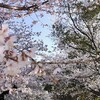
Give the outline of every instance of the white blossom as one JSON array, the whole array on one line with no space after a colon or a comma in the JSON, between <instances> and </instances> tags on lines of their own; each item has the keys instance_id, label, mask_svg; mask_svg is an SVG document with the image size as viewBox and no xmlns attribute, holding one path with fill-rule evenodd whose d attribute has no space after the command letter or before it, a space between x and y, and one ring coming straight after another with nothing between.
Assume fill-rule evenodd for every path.
<instances>
[{"instance_id":1,"label":"white blossom","mask_svg":"<svg viewBox=\"0 0 100 100\"><path fill-rule=\"evenodd\" d=\"M62 71L61 68L56 68L53 72L54 75L60 73Z\"/></svg>"},{"instance_id":2,"label":"white blossom","mask_svg":"<svg viewBox=\"0 0 100 100\"><path fill-rule=\"evenodd\" d=\"M5 51L4 46L0 46L0 62L2 62L4 57L4 49Z\"/></svg>"}]
</instances>

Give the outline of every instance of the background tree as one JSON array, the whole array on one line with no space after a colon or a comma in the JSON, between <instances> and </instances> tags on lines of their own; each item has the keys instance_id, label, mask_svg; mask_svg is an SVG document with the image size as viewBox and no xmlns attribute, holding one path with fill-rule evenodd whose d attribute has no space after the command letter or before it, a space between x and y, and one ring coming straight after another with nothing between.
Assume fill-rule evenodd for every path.
<instances>
[{"instance_id":1,"label":"background tree","mask_svg":"<svg viewBox=\"0 0 100 100\"><path fill-rule=\"evenodd\" d=\"M65 49L66 53L67 54L69 59L73 59L77 60L80 59L84 61L85 60L88 58L89 59L94 59L94 61L89 63L76 63L76 64L71 66L71 67L75 66L74 67L73 71L71 70L78 81L82 82L89 91L96 95L99 95L100 93L99 89L100 87L98 84L99 80L100 79L96 80L96 77L100 77L99 74L99 48L100 43L99 38L99 32L100 28L98 27L100 24L99 18L100 10L100 5L98 1L76 1L78 0L72 1L70 1L66 0L68 1L63 1L62 6L60 9L61 13L59 14L58 15L57 21L54 23L53 28L52 36L56 37L58 44L58 48ZM89 73L85 70L91 71ZM76 73L81 73L76 75L75 75ZM77 70L77 72L74 71ZM86 74L87 72L88 74ZM68 68L67 69L68 71ZM96 89L98 90L95 90Z\"/></svg>"},{"instance_id":2,"label":"background tree","mask_svg":"<svg viewBox=\"0 0 100 100\"><path fill-rule=\"evenodd\" d=\"M5 94L9 94L5 96L7 100L12 98L19 100L19 98L24 99L22 100L28 99L26 100L34 99L32 100L42 99L47 100L56 99L61 100L66 99L70 100L74 98L77 99L99 99L100 93L99 89L100 89L99 81L100 76L99 75L99 41L98 35L99 25L99 1L93 2L86 2L74 0L49 0L45 1L41 0L4 0L0 2L1 12L1 19L0 42L0 59L1 65L0 72L1 70L0 77L1 81L0 82L0 91L3 99ZM32 39L34 34L31 30L32 25L26 25L23 19L21 23L22 24L13 22L12 20L24 18L34 13L37 18L39 22L39 17L43 17L45 15L44 12L52 15L54 14L59 17L58 21L53 25L54 30L53 34L59 41L59 48L64 50L58 50L55 56L53 54L49 56L42 53L41 55L43 58L42 60L38 61L35 60L35 53L34 46L40 51L46 51L47 47L40 41ZM12 34L8 34L8 29L11 28ZM1 23L8 23L9 28ZM38 22L34 20L32 22L34 25ZM40 35L40 33L36 32L35 35ZM38 11L39 15L36 14ZM85 95L88 93L90 95ZM44 26L48 26L42 24ZM17 35L15 36L12 35Z\"/></svg>"}]
</instances>

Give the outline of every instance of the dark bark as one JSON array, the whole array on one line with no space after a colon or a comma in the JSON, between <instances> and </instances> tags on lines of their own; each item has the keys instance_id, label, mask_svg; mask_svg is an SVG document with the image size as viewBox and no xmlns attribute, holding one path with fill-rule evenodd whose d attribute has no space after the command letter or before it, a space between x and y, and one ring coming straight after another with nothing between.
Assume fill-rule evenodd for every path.
<instances>
[{"instance_id":1,"label":"dark bark","mask_svg":"<svg viewBox=\"0 0 100 100\"><path fill-rule=\"evenodd\" d=\"M7 91L3 91L0 95L0 100L4 100L4 96L8 94L9 94L9 90L5 90Z\"/></svg>"}]
</instances>

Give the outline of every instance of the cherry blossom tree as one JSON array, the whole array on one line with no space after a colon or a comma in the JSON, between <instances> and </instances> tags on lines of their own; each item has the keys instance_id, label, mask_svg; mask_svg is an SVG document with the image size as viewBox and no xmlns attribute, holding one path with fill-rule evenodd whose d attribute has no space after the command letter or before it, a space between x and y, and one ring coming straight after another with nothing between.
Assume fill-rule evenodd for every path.
<instances>
[{"instance_id":1,"label":"cherry blossom tree","mask_svg":"<svg viewBox=\"0 0 100 100\"><path fill-rule=\"evenodd\" d=\"M5 94L15 95L17 99L16 94L27 94L31 97L32 95L33 100L42 99L47 100L51 100L51 98L62 100L65 99L72 100L73 98L78 99L84 99L85 97L89 99L99 99L96 97L100 96L100 92L99 78L99 48L99 9L100 8L98 0L94 1L83 2L83 0L44 0L3 0L0 4L0 13L1 11L0 19L1 23L0 38L0 79L1 79L0 84L0 90L1 94L0 95L3 100ZM41 33L34 33L30 30L31 26L26 25L23 20L20 24L13 23L11 20L14 18L24 18L34 13L39 21L39 17L45 16L44 12L48 14L54 15L58 17L57 21L54 23L53 27L54 31L53 32L53 36L55 36L58 41L58 46L56 55L52 54L49 56L45 54L41 54L43 60L37 61L35 60L36 54L36 46L39 51L46 51L47 47L43 45L43 42L32 39L32 37L34 34L38 36ZM38 22L33 19L32 24L34 25ZM8 26L2 23L8 20ZM13 34L9 33L12 29ZM37 12L39 13L39 15L35 14ZM88 93L90 95L85 95ZM48 25L43 25L46 26Z\"/></svg>"},{"instance_id":2,"label":"cherry blossom tree","mask_svg":"<svg viewBox=\"0 0 100 100\"><path fill-rule=\"evenodd\" d=\"M59 14L58 15L57 21L54 23L53 28L52 36L57 40L58 44L58 48L61 48L62 50L61 52L65 51L64 52L68 58L66 59L71 59L72 62L69 64L68 65L66 65L66 70L70 73L71 77L69 78L74 79L74 84L76 84L76 85L81 83L82 86L86 88L86 90L91 92L96 95L99 96L100 93L99 88L100 88L99 83L99 61L99 30L100 30L98 26L100 25L99 18L100 13L99 2L97 1L88 1L86 0L85 2L80 0L70 1L66 0L68 1L64 1L62 5L63 5L62 8L60 8L61 13ZM69 70L68 66L69 65L70 67L70 69ZM70 65L70 64L74 63L71 66ZM68 87L65 88L68 89ZM81 93L80 91L79 95ZM71 93L72 95L74 94L72 93ZM86 96L87 97L90 95Z\"/></svg>"},{"instance_id":3,"label":"cherry blossom tree","mask_svg":"<svg viewBox=\"0 0 100 100\"><path fill-rule=\"evenodd\" d=\"M35 59L35 52L36 50L34 49L36 46L39 51L44 51L48 48L47 47L46 45L45 47L42 41L37 41L33 39L32 38L34 34L38 36L41 33L35 32L37 33L33 33L31 30L31 26L28 26L23 23L20 24L18 28L17 25L19 25L12 21L15 18L20 18L20 19L24 17L30 16L31 14L35 14L38 20L42 17L44 16L44 13L42 12L45 12L52 15L55 13L55 7L57 7L60 3L60 1L59 0L53 1L46 0L48 1L38 0L15 0L1 0L0 7L0 30L0 67L1 65L0 72L1 72L0 75L1 80L0 83L0 90L1 94L0 95L0 99L4 100L4 95L10 93L8 94L13 94L19 91L23 92L21 93L26 93L31 95L32 92L34 92L31 88L27 88L26 85L30 84L31 86L30 82L31 78L34 79L35 85L37 85L36 87L40 87L42 88L42 90L37 93L38 94L43 94L44 97L45 93L46 95L47 96L42 98L47 98L48 93L47 91L47 95L43 89L43 87L41 87L41 81L40 83L39 81L39 85L37 81L38 77L44 76L46 75L46 71L45 70L41 64L41 62L37 62ZM34 25L38 22L34 20L32 22L33 26ZM36 14L36 12L40 13L38 17ZM4 24L7 22L8 26ZM34 95L33 97L36 99ZM11 33L10 31L11 29ZM35 92L36 93L36 89Z\"/></svg>"}]
</instances>

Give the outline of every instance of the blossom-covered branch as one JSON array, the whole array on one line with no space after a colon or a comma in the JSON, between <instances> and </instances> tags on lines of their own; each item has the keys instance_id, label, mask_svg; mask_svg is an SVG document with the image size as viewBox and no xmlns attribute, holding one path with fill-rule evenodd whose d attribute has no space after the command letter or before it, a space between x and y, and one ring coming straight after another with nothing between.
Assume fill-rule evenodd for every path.
<instances>
[{"instance_id":1,"label":"blossom-covered branch","mask_svg":"<svg viewBox=\"0 0 100 100\"><path fill-rule=\"evenodd\" d=\"M35 11L40 7L36 4L29 6L21 6L23 7L17 6L11 6L8 4L0 3L0 8L12 9L13 10L23 11L27 10L27 11L31 10ZM43 5L49 2L48 1L48 0L44 2L43 1L41 5Z\"/></svg>"}]
</instances>

